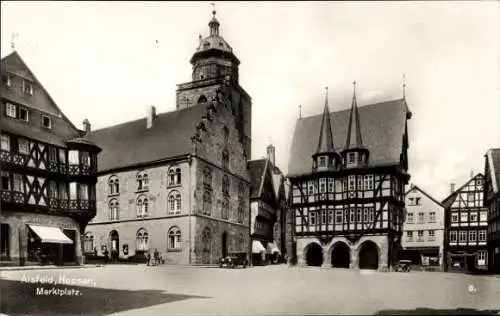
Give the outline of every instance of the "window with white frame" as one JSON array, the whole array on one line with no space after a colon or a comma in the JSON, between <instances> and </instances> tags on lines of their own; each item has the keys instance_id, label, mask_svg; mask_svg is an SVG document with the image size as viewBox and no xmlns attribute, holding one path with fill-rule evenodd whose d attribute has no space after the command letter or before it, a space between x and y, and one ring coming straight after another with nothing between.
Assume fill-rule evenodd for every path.
<instances>
[{"instance_id":1,"label":"window with white frame","mask_svg":"<svg viewBox=\"0 0 500 316\"><path fill-rule=\"evenodd\" d=\"M350 208L352 209L349 209L349 220L351 224L355 222L356 217L356 213L354 208Z\"/></svg>"},{"instance_id":2,"label":"window with white frame","mask_svg":"<svg viewBox=\"0 0 500 316\"><path fill-rule=\"evenodd\" d=\"M23 107L19 107L19 113L18 119L23 120L21 121L29 122L29 110L27 108Z\"/></svg>"},{"instance_id":3,"label":"window with white frame","mask_svg":"<svg viewBox=\"0 0 500 316\"><path fill-rule=\"evenodd\" d=\"M460 221L463 223L468 221L468 213L465 212L461 212L460 215Z\"/></svg>"},{"instance_id":4,"label":"window with white frame","mask_svg":"<svg viewBox=\"0 0 500 316\"><path fill-rule=\"evenodd\" d=\"M327 223L327 215L326 210L322 210L320 211L321 213L321 224L323 224L323 225Z\"/></svg>"},{"instance_id":5,"label":"window with white frame","mask_svg":"<svg viewBox=\"0 0 500 316\"><path fill-rule=\"evenodd\" d=\"M362 220L362 209L358 208L356 210L356 220L359 224Z\"/></svg>"},{"instance_id":6,"label":"window with white frame","mask_svg":"<svg viewBox=\"0 0 500 316\"><path fill-rule=\"evenodd\" d=\"M458 213L452 213L451 218L451 222L453 223L457 223L458 221Z\"/></svg>"},{"instance_id":7,"label":"window with white frame","mask_svg":"<svg viewBox=\"0 0 500 316\"><path fill-rule=\"evenodd\" d=\"M10 151L11 147L10 146L10 136L5 134L1 134L1 142L0 146L1 150L8 151Z\"/></svg>"},{"instance_id":8,"label":"window with white frame","mask_svg":"<svg viewBox=\"0 0 500 316\"><path fill-rule=\"evenodd\" d=\"M329 178L328 181L328 192L332 193L333 191L334 193L334 183L335 183L333 178Z\"/></svg>"},{"instance_id":9,"label":"window with white frame","mask_svg":"<svg viewBox=\"0 0 500 316\"><path fill-rule=\"evenodd\" d=\"M347 154L349 155L347 156L348 160L348 164L354 164L356 161L355 153L352 152Z\"/></svg>"},{"instance_id":10,"label":"window with white frame","mask_svg":"<svg viewBox=\"0 0 500 316\"><path fill-rule=\"evenodd\" d=\"M419 224L424 223L424 216L425 216L424 212L419 212L418 215L418 222Z\"/></svg>"},{"instance_id":11,"label":"window with white frame","mask_svg":"<svg viewBox=\"0 0 500 316\"><path fill-rule=\"evenodd\" d=\"M316 222L317 212L315 211L310 211L309 214L309 224L312 225L316 225L317 221Z\"/></svg>"},{"instance_id":12,"label":"window with white frame","mask_svg":"<svg viewBox=\"0 0 500 316\"><path fill-rule=\"evenodd\" d=\"M116 199L112 199L109 203L109 220L118 220L119 218L119 203Z\"/></svg>"},{"instance_id":13,"label":"window with white frame","mask_svg":"<svg viewBox=\"0 0 500 316\"><path fill-rule=\"evenodd\" d=\"M429 222L431 223L435 223L436 221L436 212L432 211L430 212L429 213Z\"/></svg>"},{"instance_id":14,"label":"window with white frame","mask_svg":"<svg viewBox=\"0 0 500 316\"><path fill-rule=\"evenodd\" d=\"M32 95L33 95L33 83L31 81L24 79L22 82L22 90L25 94Z\"/></svg>"},{"instance_id":15,"label":"window with white frame","mask_svg":"<svg viewBox=\"0 0 500 316\"><path fill-rule=\"evenodd\" d=\"M370 222L374 222L375 218L375 209L372 207L370 207L368 208L369 212L369 220Z\"/></svg>"},{"instance_id":16,"label":"window with white frame","mask_svg":"<svg viewBox=\"0 0 500 316\"><path fill-rule=\"evenodd\" d=\"M428 239L431 241L435 240L435 230L429 230L428 233Z\"/></svg>"},{"instance_id":17,"label":"window with white frame","mask_svg":"<svg viewBox=\"0 0 500 316\"><path fill-rule=\"evenodd\" d=\"M70 185L70 199L72 200L76 200L78 198L77 195L78 191L77 190L77 183L75 182L71 182Z\"/></svg>"},{"instance_id":18,"label":"window with white frame","mask_svg":"<svg viewBox=\"0 0 500 316\"><path fill-rule=\"evenodd\" d=\"M414 213L412 212L408 212L407 215L407 223L413 223L414 221Z\"/></svg>"},{"instance_id":19,"label":"window with white frame","mask_svg":"<svg viewBox=\"0 0 500 316\"><path fill-rule=\"evenodd\" d=\"M462 242L466 242L467 240L467 231L459 231L459 241Z\"/></svg>"},{"instance_id":20,"label":"window with white frame","mask_svg":"<svg viewBox=\"0 0 500 316\"><path fill-rule=\"evenodd\" d=\"M474 242L478 241L477 240L477 231L473 230L469 231L469 241Z\"/></svg>"},{"instance_id":21,"label":"window with white frame","mask_svg":"<svg viewBox=\"0 0 500 316\"><path fill-rule=\"evenodd\" d=\"M486 240L487 231L485 230L480 230L479 232L479 236L478 240L481 242L487 241Z\"/></svg>"},{"instance_id":22,"label":"window with white frame","mask_svg":"<svg viewBox=\"0 0 500 316\"><path fill-rule=\"evenodd\" d=\"M9 117L13 118L17 118L17 114L16 105L8 102L5 103L6 111L6 115Z\"/></svg>"},{"instance_id":23,"label":"window with white frame","mask_svg":"<svg viewBox=\"0 0 500 316\"><path fill-rule=\"evenodd\" d=\"M148 190L149 184L148 174L144 171L140 171L137 175L136 177L137 185L137 190L139 191Z\"/></svg>"},{"instance_id":24,"label":"window with white frame","mask_svg":"<svg viewBox=\"0 0 500 316\"><path fill-rule=\"evenodd\" d=\"M358 177L357 175L357 190L364 190L364 181L363 176L359 175Z\"/></svg>"},{"instance_id":25,"label":"window with white frame","mask_svg":"<svg viewBox=\"0 0 500 316\"><path fill-rule=\"evenodd\" d=\"M322 157L319 157L319 165L320 167L324 167L326 164L326 160L324 156L320 156Z\"/></svg>"},{"instance_id":26,"label":"window with white frame","mask_svg":"<svg viewBox=\"0 0 500 316\"><path fill-rule=\"evenodd\" d=\"M413 231L407 231L407 240L412 241L413 239Z\"/></svg>"},{"instance_id":27,"label":"window with white frame","mask_svg":"<svg viewBox=\"0 0 500 316\"><path fill-rule=\"evenodd\" d=\"M59 162L62 163L66 163L66 152L63 148L59 149Z\"/></svg>"},{"instance_id":28,"label":"window with white frame","mask_svg":"<svg viewBox=\"0 0 500 316\"><path fill-rule=\"evenodd\" d=\"M2 85L6 87L11 87L12 83L12 76L9 74L2 74L1 79L2 77Z\"/></svg>"},{"instance_id":29,"label":"window with white frame","mask_svg":"<svg viewBox=\"0 0 500 316\"><path fill-rule=\"evenodd\" d=\"M326 180L325 178L321 178L319 182L320 186L320 193L326 193Z\"/></svg>"},{"instance_id":30,"label":"window with white frame","mask_svg":"<svg viewBox=\"0 0 500 316\"><path fill-rule=\"evenodd\" d=\"M136 251L147 251L149 247L149 236L146 230L145 229L141 229L137 232L136 237Z\"/></svg>"},{"instance_id":31,"label":"window with white frame","mask_svg":"<svg viewBox=\"0 0 500 316\"><path fill-rule=\"evenodd\" d=\"M367 190L372 190L373 188L373 175L364 175L364 189Z\"/></svg>"},{"instance_id":32,"label":"window with white frame","mask_svg":"<svg viewBox=\"0 0 500 316\"><path fill-rule=\"evenodd\" d=\"M146 217L148 214L149 201L148 200L145 196L142 195L137 198L136 205L137 217Z\"/></svg>"},{"instance_id":33,"label":"window with white frame","mask_svg":"<svg viewBox=\"0 0 500 316\"><path fill-rule=\"evenodd\" d=\"M328 210L328 224L332 224L334 220L334 211L332 210Z\"/></svg>"},{"instance_id":34,"label":"window with white frame","mask_svg":"<svg viewBox=\"0 0 500 316\"><path fill-rule=\"evenodd\" d=\"M487 264L488 251L478 251L477 256L478 264L479 266L483 266Z\"/></svg>"},{"instance_id":35,"label":"window with white frame","mask_svg":"<svg viewBox=\"0 0 500 316\"><path fill-rule=\"evenodd\" d=\"M109 195L119 194L120 192L119 185L119 181L116 175L111 175L108 181L108 189Z\"/></svg>"},{"instance_id":36,"label":"window with white frame","mask_svg":"<svg viewBox=\"0 0 500 316\"><path fill-rule=\"evenodd\" d=\"M70 150L68 154L68 159L70 164L79 164L79 152L75 150Z\"/></svg>"},{"instance_id":37,"label":"window with white frame","mask_svg":"<svg viewBox=\"0 0 500 316\"><path fill-rule=\"evenodd\" d=\"M313 195L314 193L314 183L313 181L309 181L308 184L308 195Z\"/></svg>"},{"instance_id":38,"label":"window with white frame","mask_svg":"<svg viewBox=\"0 0 500 316\"><path fill-rule=\"evenodd\" d=\"M450 242L457 242L457 231L450 231Z\"/></svg>"},{"instance_id":39,"label":"window with white frame","mask_svg":"<svg viewBox=\"0 0 500 316\"><path fill-rule=\"evenodd\" d=\"M68 191L67 184L63 182L62 182L60 183L59 184L59 191L58 189L59 194L59 198L64 200L68 199Z\"/></svg>"},{"instance_id":40,"label":"window with white frame","mask_svg":"<svg viewBox=\"0 0 500 316\"><path fill-rule=\"evenodd\" d=\"M18 192L24 192L24 184L23 177L22 175L17 173L13 173L13 191Z\"/></svg>"},{"instance_id":41,"label":"window with white frame","mask_svg":"<svg viewBox=\"0 0 500 316\"><path fill-rule=\"evenodd\" d=\"M168 195L169 207L169 213L172 214L177 213L177 214L181 212L181 196L179 192L174 190L175 191L170 192L169 197Z\"/></svg>"},{"instance_id":42,"label":"window with white frame","mask_svg":"<svg viewBox=\"0 0 500 316\"><path fill-rule=\"evenodd\" d=\"M168 233L168 248L171 249L180 249L181 247L181 232L179 228L175 226L171 228L170 229Z\"/></svg>"},{"instance_id":43,"label":"window with white frame","mask_svg":"<svg viewBox=\"0 0 500 316\"><path fill-rule=\"evenodd\" d=\"M469 214L470 218L470 222L477 222L478 220L478 213L476 212L472 212Z\"/></svg>"},{"instance_id":44,"label":"window with white frame","mask_svg":"<svg viewBox=\"0 0 500 316\"><path fill-rule=\"evenodd\" d=\"M335 220L336 224L342 224L343 214L342 215L343 211L341 210L336 210L335 213L336 215Z\"/></svg>"},{"instance_id":45,"label":"window with white frame","mask_svg":"<svg viewBox=\"0 0 500 316\"><path fill-rule=\"evenodd\" d=\"M354 175L349 175L348 178L349 189L350 191L354 191L355 190L355 186L356 182L355 183L356 176Z\"/></svg>"},{"instance_id":46,"label":"window with white frame","mask_svg":"<svg viewBox=\"0 0 500 316\"><path fill-rule=\"evenodd\" d=\"M366 208L364 208L363 211L363 222L365 223L369 222L369 210Z\"/></svg>"},{"instance_id":47,"label":"window with white frame","mask_svg":"<svg viewBox=\"0 0 500 316\"><path fill-rule=\"evenodd\" d=\"M42 126L48 129L51 129L52 127L52 121L51 117L46 115L42 115Z\"/></svg>"},{"instance_id":48,"label":"window with white frame","mask_svg":"<svg viewBox=\"0 0 500 316\"><path fill-rule=\"evenodd\" d=\"M424 231L423 230L419 230L417 233L418 237L418 241L423 241L424 233Z\"/></svg>"},{"instance_id":49,"label":"window with white frame","mask_svg":"<svg viewBox=\"0 0 500 316\"><path fill-rule=\"evenodd\" d=\"M80 183L78 186L79 190L78 191L78 198L81 200L88 200L89 198L89 189L88 185L84 183Z\"/></svg>"}]
</instances>

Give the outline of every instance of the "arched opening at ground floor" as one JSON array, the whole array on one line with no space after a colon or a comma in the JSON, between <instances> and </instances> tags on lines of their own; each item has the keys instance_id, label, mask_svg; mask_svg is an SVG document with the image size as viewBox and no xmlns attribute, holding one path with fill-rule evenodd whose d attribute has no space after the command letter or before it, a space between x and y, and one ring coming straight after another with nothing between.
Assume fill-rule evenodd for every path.
<instances>
[{"instance_id":1,"label":"arched opening at ground floor","mask_svg":"<svg viewBox=\"0 0 500 316\"><path fill-rule=\"evenodd\" d=\"M321 246L315 243L312 243L307 247L305 252L306 262L308 266L321 266L323 262L323 250Z\"/></svg>"},{"instance_id":2,"label":"arched opening at ground floor","mask_svg":"<svg viewBox=\"0 0 500 316\"><path fill-rule=\"evenodd\" d=\"M365 241L361 246L359 252L359 268L362 269L374 269L374 270L378 269L379 263L379 255L377 246L374 242L370 241Z\"/></svg>"},{"instance_id":3,"label":"arched opening at ground floor","mask_svg":"<svg viewBox=\"0 0 500 316\"><path fill-rule=\"evenodd\" d=\"M331 255L331 261L332 267L337 268L349 268L351 260L350 256L350 249L348 245L343 242L338 242L334 244Z\"/></svg>"}]
</instances>

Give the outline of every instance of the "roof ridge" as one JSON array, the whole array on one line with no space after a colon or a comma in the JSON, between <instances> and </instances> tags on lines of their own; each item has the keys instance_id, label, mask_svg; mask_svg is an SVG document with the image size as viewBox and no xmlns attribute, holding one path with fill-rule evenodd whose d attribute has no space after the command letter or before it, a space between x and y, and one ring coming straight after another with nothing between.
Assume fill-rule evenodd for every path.
<instances>
[{"instance_id":1,"label":"roof ridge","mask_svg":"<svg viewBox=\"0 0 500 316\"><path fill-rule=\"evenodd\" d=\"M441 203L441 202L434 198L419 186L414 184L412 184L412 186L405 194L405 195L411 192L412 189L415 188L434 202L439 205L443 207L445 206Z\"/></svg>"},{"instance_id":2,"label":"roof ridge","mask_svg":"<svg viewBox=\"0 0 500 316\"><path fill-rule=\"evenodd\" d=\"M391 103L400 101L404 101L404 99L400 98L398 99L393 99L379 102L375 103L371 103L363 105L357 105L358 109L375 106L387 103ZM302 120L319 116L323 114L323 113L319 114L315 114L308 116L303 116L296 120ZM345 109L332 111L329 112L330 114L335 113L346 112L351 110L351 108L350 107Z\"/></svg>"}]
</instances>

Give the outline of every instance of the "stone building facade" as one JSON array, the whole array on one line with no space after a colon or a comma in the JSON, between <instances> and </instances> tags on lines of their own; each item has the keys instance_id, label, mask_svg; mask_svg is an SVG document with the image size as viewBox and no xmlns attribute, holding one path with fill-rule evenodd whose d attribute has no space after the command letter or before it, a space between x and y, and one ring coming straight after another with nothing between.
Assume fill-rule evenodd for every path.
<instances>
[{"instance_id":1,"label":"stone building facade","mask_svg":"<svg viewBox=\"0 0 500 316\"><path fill-rule=\"evenodd\" d=\"M118 258L142 256L147 252L157 250L167 263L182 264L213 264L229 252L238 251L249 252L249 179L246 164L250 144L250 128L240 122L249 122L250 118L241 119L241 101L235 102L235 90L242 93L246 110L250 111L250 98L239 85L237 77L237 58L224 47L218 48L219 41L227 44L218 32L219 24L215 17L209 22L211 35L199 43L213 42L218 45L205 49L201 46L193 56L193 82L179 85L176 111L157 114L154 107L148 109L146 118L118 125L89 133L86 137L102 145L103 153L100 157L97 216L89 225L86 236L87 244L86 248L90 253L95 248L102 253L106 248ZM215 60L206 76L200 78L198 66L204 60L208 63ZM182 98L197 101L182 106ZM119 184L118 192L112 188L117 179ZM230 74L223 73L229 66L234 68Z\"/></svg>"}]
</instances>

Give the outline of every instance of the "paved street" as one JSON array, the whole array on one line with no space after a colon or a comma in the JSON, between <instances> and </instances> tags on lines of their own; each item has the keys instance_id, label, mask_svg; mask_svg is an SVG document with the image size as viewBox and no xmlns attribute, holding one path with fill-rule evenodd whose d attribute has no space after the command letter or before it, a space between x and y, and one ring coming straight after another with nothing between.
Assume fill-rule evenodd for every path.
<instances>
[{"instance_id":1,"label":"paved street","mask_svg":"<svg viewBox=\"0 0 500 316\"><path fill-rule=\"evenodd\" d=\"M421 314L437 315L456 313L458 308L468 308L476 310L500 309L500 277L422 272L400 273L385 273L317 268L291 268L283 265L230 270L226 269L162 266L149 268L143 265L109 265L111 266L74 269L1 271L1 312L10 315L26 314L31 315L57 314L64 315L204 315L259 315L356 314L360 315ZM53 286L50 282L51 281L78 282L82 285L55 285L61 292L66 288L63 296L59 293L48 292ZM433 310L417 310L417 308L429 308ZM465 309L464 314L472 312ZM42 285L47 292L41 290Z\"/></svg>"}]
</instances>

